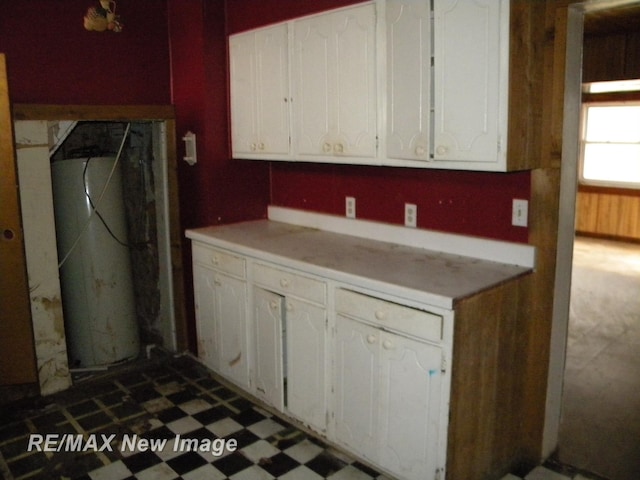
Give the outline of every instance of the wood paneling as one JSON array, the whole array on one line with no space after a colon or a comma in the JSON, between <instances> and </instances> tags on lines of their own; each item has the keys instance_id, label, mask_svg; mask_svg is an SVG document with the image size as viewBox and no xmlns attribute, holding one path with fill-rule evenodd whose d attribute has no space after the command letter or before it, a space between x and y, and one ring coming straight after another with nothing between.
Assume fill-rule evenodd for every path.
<instances>
[{"instance_id":1,"label":"wood paneling","mask_svg":"<svg viewBox=\"0 0 640 480\"><path fill-rule=\"evenodd\" d=\"M577 198L576 217L576 231L581 234L592 235L629 240L640 240L640 196L633 194L626 195L613 193L580 191Z\"/></svg>"},{"instance_id":2,"label":"wood paneling","mask_svg":"<svg viewBox=\"0 0 640 480\"><path fill-rule=\"evenodd\" d=\"M543 113L544 63L545 23L546 7L544 2L525 0L513 0L510 7L509 84L508 164L510 171L535 168L540 165L539 149L542 124L541 119Z\"/></svg>"},{"instance_id":3,"label":"wood paneling","mask_svg":"<svg viewBox=\"0 0 640 480\"><path fill-rule=\"evenodd\" d=\"M0 385L21 384L38 382L27 276L16 161L10 108L8 83L4 55L0 53L0 206L0 272L0 330Z\"/></svg>"},{"instance_id":4,"label":"wood paneling","mask_svg":"<svg viewBox=\"0 0 640 480\"><path fill-rule=\"evenodd\" d=\"M523 415L524 379L522 372L526 362L527 346L526 330L518 310L520 285L529 277L524 277L463 301L456 308L448 453L446 479L451 480L466 480L500 478L521 463L521 446L523 441L521 427Z\"/></svg>"},{"instance_id":5,"label":"wood paneling","mask_svg":"<svg viewBox=\"0 0 640 480\"><path fill-rule=\"evenodd\" d=\"M585 35L583 57L583 82L589 82L613 80L634 79L640 78L640 32L636 31L626 31L622 30L611 31L604 34L594 35ZM634 22L633 18L629 18L630 23ZM624 21L624 17L620 17L620 22Z\"/></svg>"}]
</instances>

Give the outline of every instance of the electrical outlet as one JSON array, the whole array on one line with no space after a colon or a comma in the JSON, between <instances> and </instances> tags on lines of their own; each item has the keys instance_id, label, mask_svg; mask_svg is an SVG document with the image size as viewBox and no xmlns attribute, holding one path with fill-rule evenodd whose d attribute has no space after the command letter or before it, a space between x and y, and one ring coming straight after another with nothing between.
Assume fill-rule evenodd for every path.
<instances>
[{"instance_id":1,"label":"electrical outlet","mask_svg":"<svg viewBox=\"0 0 640 480\"><path fill-rule=\"evenodd\" d=\"M514 226L527 227L528 223L528 201L520 199L513 199L512 210L512 225Z\"/></svg>"},{"instance_id":2,"label":"electrical outlet","mask_svg":"<svg viewBox=\"0 0 640 480\"><path fill-rule=\"evenodd\" d=\"M345 214L347 218L356 218L356 201L354 197L346 197L345 200Z\"/></svg>"},{"instance_id":3,"label":"electrical outlet","mask_svg":"<svg viewBox=\"0 0 640 480\"><path fill-rule=\"evenodd\" d=\"M404 222L405 226L410 227L417 227L417 205L413 204L405 203L405 217Z\"/></svg>"}]
</instances>

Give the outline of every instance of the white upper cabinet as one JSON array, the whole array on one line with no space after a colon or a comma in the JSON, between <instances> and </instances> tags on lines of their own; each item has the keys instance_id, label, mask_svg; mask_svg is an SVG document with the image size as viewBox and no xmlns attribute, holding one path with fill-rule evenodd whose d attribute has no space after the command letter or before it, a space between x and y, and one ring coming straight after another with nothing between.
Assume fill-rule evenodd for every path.
<instances>
[{"instance_id":1,"label":"white upper cabinet","mask_svg":"<svg viewBox=\"0 0 640 480\"><path fill-rule=\"evenodd\" d=\"M386 158L391 159L428 161L430 153L431 82L431 13L428 1L387 0L385 16L386 22L386 81L387 88L386 145Z\"/></svg>"},{"instance_id":2,"label":"white upper cabinet","mask_svg":"<svg viewBox=\"0 0 640 480\"><path fill-rule=\"evenodd\" d=\"M327 161L327 157L333 157L335 161L348 156L347 162L354 162L353 157L375 158L377 154L377 121L375 43L376 11L373 3L293 21L293 53L292 66L293 108L293 132L294 152L298 160L316 160Z\"/></svg>"},{"instance_id":3,"label":"white upper cabinet","mask_svg":"<svg viewBox=\"0 0 640 480\"><path fill-rule=\"evenodd\" d=\"M462 168L473 168L476 162L478 169L501 170L506 169L506 147L508 104L508 71L509 7L508 0L434 0L434 138L433 153L435 162L450 162L453 169L457 163Z\"/></svg>"},{"instance_id":4,"label":"white upper cabinet","mask_svg":"<svg viewBox=\"0 0 640 480\"><path fill-rule=\"evenodd\" d=\"M508 171L507 148L509 104L509 76L510 0L378 0L305 17L230 37L232 148L235 158L343 163L493 171Z\"/></svg>"},{"instance_id":5,"label":"white upper cabinet","mask_svg":"<svg viewBox=\"0 0 640 480\"><path fill-rule=\"evenodd\" d=\"M229 36L232 153L234 158L261 158L265 159L286 158L290 155L290 115L288 28L286 23Z\"/></svg>"}]
</instances>

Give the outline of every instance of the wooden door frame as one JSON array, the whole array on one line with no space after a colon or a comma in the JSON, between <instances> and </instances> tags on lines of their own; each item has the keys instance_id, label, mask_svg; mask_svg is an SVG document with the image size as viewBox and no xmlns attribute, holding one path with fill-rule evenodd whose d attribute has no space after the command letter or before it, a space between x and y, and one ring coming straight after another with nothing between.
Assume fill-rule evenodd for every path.
<instances>
[{"instance_id":1,"label":"wooden door frame","mask_svg":"<svg viewBox=\"0 0 640 480\"><path fill-rule=\"evenodd\" d=\"M3 321L11 322L12 328L4 326L0 343L3 359L0 369L0 385L37 384L38 376L32 318L31 314L21 209L17 172L17 165L5 58L4 54L0 54L0 172L0 188L2 192L2 211L0 215L0 241L7 250L7 255L2 257L2 273L0 277L0 291Z\"/></svg>"},{"instance_id":2,"label":"wooden door frame","mask_svg":"<svg viewBox=\"0 0 640 480\"><path fill-rule=\"evenodd\" d=\"M582 59L584 16L589 13L613 9L636 3L638 0L610 0L597 2L588 0L572 0L565 6L563 32L556 32L556 37L562 39L558 46L558 54L562 56L561 62L564 69L553 79L562 95L561 132L559 142L561 146L561 163L559 183L559 206L557 232L557 247L553 299L553 311L550 340L544 429L542 443L543 458L548 457L557 448L562 410L562 395L568 334L572 268L575 231L575 218L578 181L580 114L582 103L581 85L582 81Z\"/></svg>"},{"instance_id":3,"label":"wooden door frame","mask_svg":"<svg viewBox=\"0 0 640 480\"><path fill-rule=\"evenodd\" d=\"M180 222L177 171L177 157L175 108L171 105L61 105L39 104L13 104L13 121L58 121L62 120L77 121L159 121L164 123L166 134L166 148L168 199L169 235L172 278L172 286L175 326L175 342L177 351L188 349L188 338L186 320L182 250L182 236Z\"/></svg>"}]
</instances>

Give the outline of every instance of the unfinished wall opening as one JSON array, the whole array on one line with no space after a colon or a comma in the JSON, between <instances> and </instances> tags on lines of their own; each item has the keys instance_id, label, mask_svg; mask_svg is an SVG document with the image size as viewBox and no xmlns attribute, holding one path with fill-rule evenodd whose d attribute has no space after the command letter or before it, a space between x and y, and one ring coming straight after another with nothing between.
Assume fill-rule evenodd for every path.
<instances>
[{"instance_id":1,"label":"unfinished wall opening","mask_svg":"<svg viewBox=\"0 0 640 480\"><path fill-rule=\"evenodd\" d=\"M68 360L58 266L57 244L54 221L51 165L62 157L88 154L81 148L97 148L110 152L122 136L123 125L131 124L132 133L123 154L123 170L125 174L127 214L133 235L147 235L152 241L134 254L132 262L136 265L136 321L141 341L141 353L149 353L149 345L161 346L170 351L186 348L180 221L179 223L174 121L172 107L84 107L80 106L16 105L14 111L16 149L24 229L26 262L29 275L30 299L40 390L45 395L67 388L71 381Z\"/></svg>"},{"instance_id":2,"label":"unfinished wall opening","mask_svg":"<svg viewBox=\"0 0 640 480\"><path fill-rule=\"evenodd\" d=\"M115 363L138 356L140 343L162 345L160 267L158 241L158 206L156 190L153 122L98 122L84 121L61 125L57 122L49 122L54 205L63 306L70 364L72 368Z\"/></svg>"}]
</instances>

